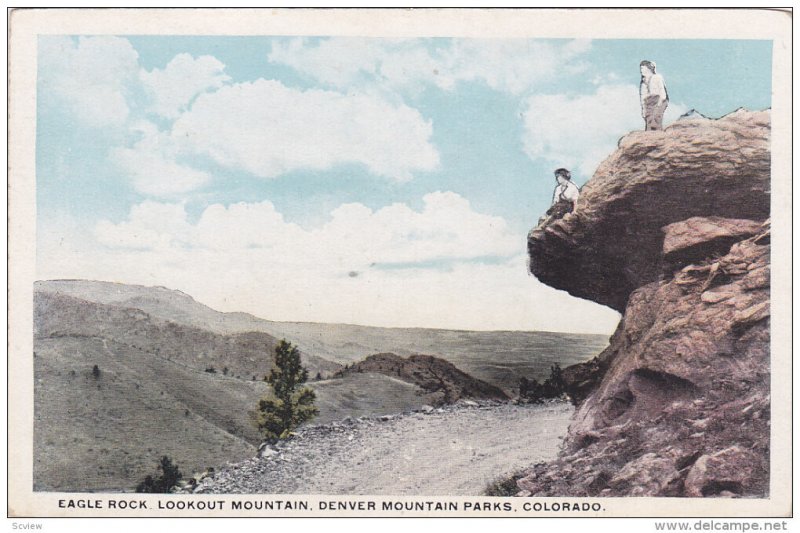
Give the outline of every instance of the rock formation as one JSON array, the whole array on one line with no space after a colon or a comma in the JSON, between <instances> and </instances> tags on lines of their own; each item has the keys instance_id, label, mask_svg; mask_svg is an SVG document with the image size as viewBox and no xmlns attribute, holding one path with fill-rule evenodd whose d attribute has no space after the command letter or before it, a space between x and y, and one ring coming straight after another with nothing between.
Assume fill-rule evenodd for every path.
<instances>
[{"instance_id":1,"label":"rock formation","mask_svg":"<svg viewBox=\"0 0 800 533\"><path fill-rule=\"evenodd\" d=\"M459 369L451 363L441 358L428 355L417 354L404 358L392 353L382 353L369 356L364 360L356 363L344 370L337 372L337 376L354 373L369 372L382 374L415 384L427 392L435 394L433 401L439 404L451 404L461 399L508 400L508 396L499 388L484 381L475 378Z\"/></svg>"},{"instance_id":2,"label":"rock formation","mask_svg":"<svg viewBox=\"0 0 800 533\"><path fill-rule=\"evenodd\" d=\"M769 112L749 112L740 110L718 120L692 118L679 121L663 131L633 132L620 141L618 150L601 164L593 177L582 189L577 212L531 232L528 242L532 273L544 283L579 297L595 301L623 312L629 295L639 287L659 279L664 226L696 216L762 220L769 216L770 151L769 146Z\"/></svg>"},{"instance_id":3,"label":"rock formation","mask_svg":"<svg viewBox=\"0 0 800 533\"><path fill-rule=\"evenodd\" d=\"M535 466L517 480L521 495L628 496L765 496L769 485L770 366L769 335L770 187L769 112L737 111L718 120L695 116L680 120L662 132L634 132L621 139L618 150L603 162L583 190L576 212L532 230L528 238L531 272L546 284L624 312L608 348L592 361L565 369L564 377L576 401L581 402L558 460Z\"/></svg>"}]
</instances>

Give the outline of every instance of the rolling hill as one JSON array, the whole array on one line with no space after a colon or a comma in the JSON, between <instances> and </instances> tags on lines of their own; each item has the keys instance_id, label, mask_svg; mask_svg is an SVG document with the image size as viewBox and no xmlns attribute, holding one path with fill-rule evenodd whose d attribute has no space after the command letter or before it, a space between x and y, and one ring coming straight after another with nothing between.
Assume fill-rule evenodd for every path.
<instances>
[{"instance_id":1,"label":"rolling hill","mask_svg":"<svg viewBox=\"0 0 800 533\"><path fill-rule=\"evenodd\" d=\"M508 396L499 388L476 378L460 370L450 362L437 357L418 354L403 358L392 353L381 353L369 356L364 360L353 364L338 372L337 376L346 377L363 373L375 373L393 377L417 386L430 393L435 404L447 404L454 403L461 399L508 400Z\"/></svg>"}]
</instances>

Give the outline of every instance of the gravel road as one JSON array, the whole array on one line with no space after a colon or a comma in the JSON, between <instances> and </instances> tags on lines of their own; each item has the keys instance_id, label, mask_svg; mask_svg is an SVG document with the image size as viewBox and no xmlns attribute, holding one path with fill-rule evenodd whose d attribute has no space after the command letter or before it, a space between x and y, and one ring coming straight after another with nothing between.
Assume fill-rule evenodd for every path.
<instances>
[{"instance_id":1,"label":"gravel road","mask_svg":"<svg viewBox=\"0 0 800 533\"><path fill-rule=\"evenodd\" d=\"M413 495L481 495L490 482L532 464L554 458L567 429L574 408L564 402L542 405L516 405L509 403L461 405L391 417L351 420L300 429L296 437L283 443L264 457L228 465L198 484L194 493L255 493Z\"/></svg>"}]
</instances>

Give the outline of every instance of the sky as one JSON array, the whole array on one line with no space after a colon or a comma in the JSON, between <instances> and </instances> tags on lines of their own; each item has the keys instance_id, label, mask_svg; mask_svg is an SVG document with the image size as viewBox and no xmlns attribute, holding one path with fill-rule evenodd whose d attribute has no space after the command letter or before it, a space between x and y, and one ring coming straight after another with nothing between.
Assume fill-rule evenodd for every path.
<instances>
[{"instance_id":1,"label":"sky","mask_svg":"<svg viewBox=\"0 0 800 533\"><path fill-rule=\"evenodd\" d=\"M270 320L330 322L385 326L491 330L530 330L611 333L620 319L617 312L543 285L527 273L526 236L552 199L554 168L568 167L578 185L584 184L622 136L643 126L638 99L639 61L653 60L671 95L665 124L691 109L715 118L739 108L768 109L771 101L771 42L729 40L377 39L318 37L121 36L39 36L37 99L37 279L92 279L176 288L221 311L245 311Z\"/></svg>"}]
</instances>

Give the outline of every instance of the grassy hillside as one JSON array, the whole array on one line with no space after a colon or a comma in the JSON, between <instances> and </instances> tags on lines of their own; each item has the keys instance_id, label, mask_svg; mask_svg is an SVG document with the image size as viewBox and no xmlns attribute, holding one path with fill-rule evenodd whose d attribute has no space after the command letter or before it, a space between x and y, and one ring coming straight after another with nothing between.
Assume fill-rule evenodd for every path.
<instances>
[{"instance_id":1,"label":"grassy hillside","mask_svg":"<svg viewBox=\"0 0 800 533\"><path fill-rule=\"evenodd\" d=\"M258 399L269 390L266 384L196 370L131 347L102 339L82 337L38 338L35 345L34 491L107 491L130 490L147 475L152 473L161 455L168 455L188 474L253 456L260 439L249 415ZM381 375L365 373L311 384L317 393L320 414L312 423L325 423L346 417L371 416L395 413L417 408L432 401L419 387ZM100 372L97 378L92 371L96 364Z\"/></svg>"},{"instance_id":2,"label":"grassy hillside","mask_svg":"<svg viewBox=\"0 0 800 533\"><path fill-rule=\"evenodd\" d=\"M261 331L222 334L157 318L130 306L132 301L91 302L38 287L35 294L34 377L34 490L69 491L132 490L147 474L152 474L161 455L169 455L186 474L253 456L261 439L252 422L252 409L269 388L261 379L269 371L275 338ZM422 389L382 375L364 374L310 384L317 391L320 414L313 423L323 423L351 416L388 414L416 408L430 401ZM341 366L306 354L303 361L312 374L331 374ZM214 366L216 373L205 371Z\"/></svg>"},{"instance_id":3,"label":"grassy hillside","mask_svg":"<svg viewBox=\"0 0 800 533\"><path fill-rule=\"evenodd\" d=\"M36 338L34 346L35 353L34 490L70 491L134 489L135 484L153 471L160 456L166 454L173 458L185 473L252 456L259 438L247 415L267 388L264 382L252 382L203 372L135 348L104 339L85 337L61 337L57 338ZM96 364L99 373L96 378L93 369Z\"/></svg>"},{"instance_id":4,"label":"grassy hillside","mask_svg":"<svg viewBox=\"0 0 800 533\"><path fill-rule=\"evenodd\" d=\"M420 408L424 405L434 403L436 395L428 393L416 385L398 379L375 373L364 372L347 375L341 378L326 380L310 384L317 394L317 405L321 411L313 423L326 423L342 419L345 416L357 417L362 416L376 416L400 413Z\"/></svg>"},{"instance_id":5,"label":"grassy hillside","mask_svg":"<svg viewBox=\"0 0 800 533\"><path fill-rule=\"evenodd\" d=\"M150 315L141 309L130 307L130 303L108 304L89 301L64 294L38 290L35 297L34 316L35 337L93 337L113 340L123 345L132 347L199 370L213 369L218 373L223 373L243 379L263 379L272 366L272 355L278 339L264 332L245 332L226 335ZM302 360L312 376L319 372L327 374L338 370L339 365L311 355L305 355Z\"/></svg>"}]
</instances>

